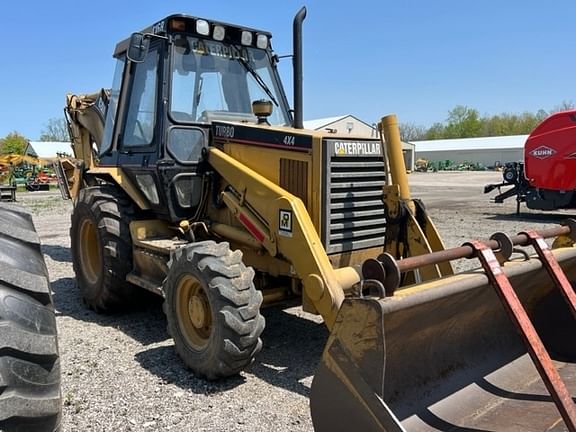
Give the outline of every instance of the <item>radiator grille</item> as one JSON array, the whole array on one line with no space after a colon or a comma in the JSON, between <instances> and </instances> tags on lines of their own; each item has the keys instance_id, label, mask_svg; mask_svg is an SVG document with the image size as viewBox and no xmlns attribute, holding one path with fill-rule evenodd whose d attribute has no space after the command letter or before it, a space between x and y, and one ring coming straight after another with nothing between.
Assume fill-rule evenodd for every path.
<instances>
[{"instance_id":1,"label":"radiator grille","mask_svg":"<svg viewBox=\"0 0 576 432\"><path fill-rule=\"evenodd\" d=\"M361 155L348 156L336 155L334 151L330 151L330 142L325 153L328 162L327 166L324 192L326 205L324 231L324 244L328 253L344 252L383 245L386 222L384 215L384 206L382 200L382 188L385 183L385 166L381 155Z\"/></svg>"}]
</instances>

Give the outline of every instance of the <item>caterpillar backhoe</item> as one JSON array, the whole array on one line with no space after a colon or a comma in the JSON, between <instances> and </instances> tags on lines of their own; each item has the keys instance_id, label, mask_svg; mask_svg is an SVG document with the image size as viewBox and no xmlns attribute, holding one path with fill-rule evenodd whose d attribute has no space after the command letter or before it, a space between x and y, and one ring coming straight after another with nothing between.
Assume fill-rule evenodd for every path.
<instances>
[{"instance_id":1,"label":"caterpillar backhoe","mask_svg":"<svg viewBox=\"0 0 576 432\"><path fill-rule=\"evenodd\" d=\"M301 9L294 19L294 107L291 111L280 80L269 32L185 15L171 15L116 45L117 68L111 88L91 95L68 95L66 109L75 158L61 159L57 169L64 196L75 202L71 223L71 249L78 286L87 305L97 311L112 311L132 302L139 288L164 296L168 327L181 360L195 373L210 380L235 374L249 365L260 350L265 321L260 312L262 306L297 298L305 311L320 314L331 333L310 393L312 418L315 430L540 430L575 430L576 415L571 395L576 392L574 338L575 293L569 282L576 276L575 222L540 233L531 231L511 237L499 233L486 242L474 241L447 251L421 202L411 198L395 115L385 116L379 124L379 139L353 138L304 129L302 102L302 24L307 10ZM483 268L454 275L452 259L478 257ZM536 255L518 251L529 244ZM542 239L555 236L553 249Z\"/></svg>"}]
</instances>

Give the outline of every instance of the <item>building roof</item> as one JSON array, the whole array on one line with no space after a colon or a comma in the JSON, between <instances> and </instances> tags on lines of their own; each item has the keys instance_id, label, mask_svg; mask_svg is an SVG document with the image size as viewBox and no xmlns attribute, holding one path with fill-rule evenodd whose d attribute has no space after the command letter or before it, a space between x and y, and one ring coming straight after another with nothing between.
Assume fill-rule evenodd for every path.
<instances>
[{"instance_id":1,"label":"building roof","mask_svg":"<svg viewBox=\"0 0 576 432\"><path fill-rule=\"evenodd\" d=\"M512 136L482 137L476 138L454 139L433 140L413 141L416 152L451 151L472 150L491 150L514 149L522 149L529 135L514 135Z\"/></svg>"},{"instance_id":2,"label":"building roof","mask_svg":"<svg viewBox=\"0 0 576 432\"><path fill-rule=\"evenodd\" d=\"M56 158L60 154L73 155L72 147L70 142L39 141L29 141L28 147L26 150L26 154L39 157L40 158Z\"/></svg>"},{"instance_id":3,"label":"building roof","mask_svg":"<svg viewBox=\"0 0 576 432\"><path fill-rule=\"evenodd\" d=\"M342 119L350 118L362 123L374 129L375 127L360 119L350 114L344 115L303 121L304 129L315 130L322 130L326 128L332 124L344 120ZM408 149L414 151L415 144L410 142L402 142L402 149Z\"/></svg>"},{"instance_id":4,"label":"building roof","mask_svg":"<svg viewBox=\"0 0 576 432\"><path fill-rule=\"evenodd\" d=\"M375 125L366 122L351 114L337 116L324 118L303 121L305 129L318 130L324 129L332 124L349 118L350 119L356 121L374 129L375 129Z\"/></svg>"},{"instance_id":5,"label":"building roof","mask_svg":"<svg viewBox=\"0 0 576 432\"><path fill-rule=\"evenodd\" d=\"M330 117L311 120L305 120L303 123L305 129L315 130L319 130L324 128L329 125L350 116L351 115L339 115L341 116Z\"/></svg>"}]
</instances>

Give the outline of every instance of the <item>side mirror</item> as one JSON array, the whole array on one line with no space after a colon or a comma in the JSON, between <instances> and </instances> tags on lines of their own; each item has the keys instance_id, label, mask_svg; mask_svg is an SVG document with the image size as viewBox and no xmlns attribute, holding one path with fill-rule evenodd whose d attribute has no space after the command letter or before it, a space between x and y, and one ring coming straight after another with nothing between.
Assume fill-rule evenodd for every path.
<instances>
[{"instance_id":1,"label":"side mirror","mask_svg":"<svg viewBox=\"0 0 576 432\"><path fill-rule=\"evenodd\" d=\"M127 56L129 60L135 63L142 63L144 60L148 51L150 42L149 38L145 35L141 33L133 33L130 39L129 46L127 52Z\"/></svg>"}]
</instances>

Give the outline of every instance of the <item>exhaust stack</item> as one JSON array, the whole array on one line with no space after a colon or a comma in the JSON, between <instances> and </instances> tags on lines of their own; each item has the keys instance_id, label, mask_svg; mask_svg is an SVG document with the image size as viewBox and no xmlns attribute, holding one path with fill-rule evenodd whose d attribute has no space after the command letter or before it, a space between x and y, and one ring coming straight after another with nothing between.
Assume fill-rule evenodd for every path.
<instances>
[{"instance_id":1,"label":"exhaust stack","mask_svg":"<svg viewBox=\"0 0 576 432\"><path fill-rule=\"evenodd\" d=\"M293 89L294 93L293 97L294 109L294 116L293 127L299 129L303 129L303 93L302 50L302 25L307 13L306 7L302 7L295 16L293 23L293 72L294 78Z\"/></svg>"}]
</instances>

